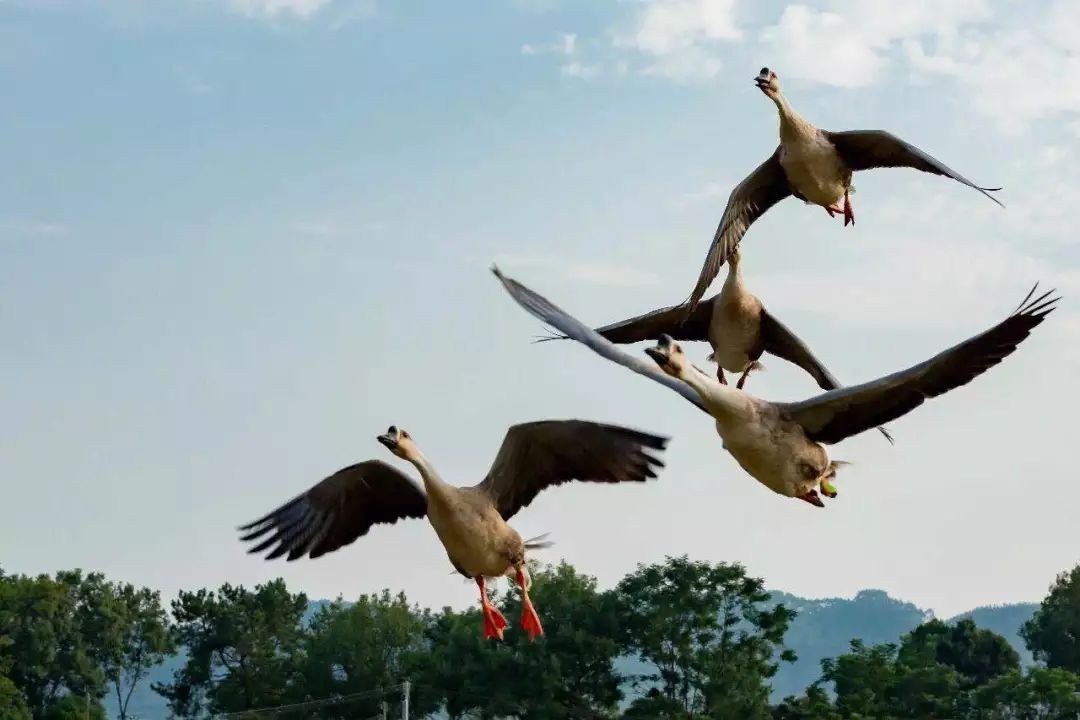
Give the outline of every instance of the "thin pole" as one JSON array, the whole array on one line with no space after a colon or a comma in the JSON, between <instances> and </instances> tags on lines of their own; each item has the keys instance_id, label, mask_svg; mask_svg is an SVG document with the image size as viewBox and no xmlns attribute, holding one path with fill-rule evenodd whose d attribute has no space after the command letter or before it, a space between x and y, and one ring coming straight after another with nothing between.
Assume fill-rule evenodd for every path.
<instances>
[{"instance_id":1,"label":"thin pole","mask_svg":"<svg viewBox=\"0 0 1080 720\"><path fill-rule=\"evenodd\" d=\"M382 720L389 720L389 716L388 709L389 711L389 706L387 702L383 701L381 704L381 714Z\"/></svg>"},{"instance_id":2,"label":"thin pole","mask_svg":"<svg viewBox=\"0 0 1080 720\"><path fill-rule=\"evenodd\" d=\"M402 715L403 720L409 720L409 713L410 691L411 688L410 683L407 679L403 684L402 690L403 694Z\"/></svg>"}]
</instances>

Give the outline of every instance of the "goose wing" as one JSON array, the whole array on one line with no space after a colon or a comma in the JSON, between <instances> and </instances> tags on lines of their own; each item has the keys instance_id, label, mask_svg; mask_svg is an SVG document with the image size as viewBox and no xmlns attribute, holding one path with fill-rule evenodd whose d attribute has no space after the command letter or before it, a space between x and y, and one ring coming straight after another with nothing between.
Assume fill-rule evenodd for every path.
<instances>
[{"instance_id":1,"label":"goose wing","mask_svg":"<svg viewBox=\"0 0 1080 720\"><path fill-rule=\"evenodd\" d=\"M371 460L347 467L322 480L307 491L259 519L239 528L244 542L259 542L248 553L261 553L275 545L265 559L275 559L287 553L287 560L292 561L307 554L312 559L350 544L376 524L392 524L401 519L425 517L427 510L426 495L408 476L380 460Z\"/></svg>"},{"instance_id":2,"label":"goose wing","mask_svg":"<svg viewBox=\"0 0 1080 720\"><path fill-rule=\"evenodd\" d=\"M577 420L549 420L516 425L510 428L487 476L477 487L489 496L504 520L508 520L546 488L574 480L603 483L640 482L656 477L656 471L664 465L650 450L662 453L669 439L617 426Z\"/></svg>"},{"instance_id":3,"label":"goose wing","mask_svg":"<svg viewBox=\"0 0 1080 720\"><path fill-rule=\"evenodd\" d=\"M885 167L907 167L953 179L976 190L1003 207L1002 203L990 194L1001 189L980 187L922 150L886 131L880 130L856 130L839 132L824 132L825 136L831 141L843 161L851 170L856 171Z\"/></svg>"},{"instance_id":4,"label":"goose wing","mask_svg":"<svg viewBox=\"0 0 1080 720\"><path fill-rule=\"evenodd\" d=\"M685 318L685 306L674 306L658 309L642 315L610 324L596 329L595 332L614 344L630 344L642 341L655 340L662 334L668 334L677 340L694 341L708 341L708 333L714 304L717 299L713 298L698 305L689 316ZM552 337L541 338L542 341L568 338L563 333Z\"/></svg>"},{"instance_id":5,"label":"goose wing","mask_svg":"<svg viewBox=\"0 0 1080 720\"><path fill-rule=\"evenodd\" d=\"M761 332L765 351L793 363L811 375L822 389L828 391L842 387L840 382L813 354L809 347L785 325L763 308L761 314ZM883 427L877 428L887 440L894 442L891 434Z\"/></svg>"},{"instance_id":6,"label":"goose wing","mask_svg":"<svg viewBox=\"0 0 1080 720\"><path fill-rule=\"evenodd\" d=\"M1050 297L1052 290L1033 299L1034 287L1014 313L993 327L913 367L861 385L836 389L799 403L778 404L779 410L803 427L810 440L831 444L902 416L919 406L928 398L935 397L967 383L1007 357L1055 307L1058 297Z\"/></svg>"},{"instance_id":7,"label":"goose wing","mask_svg":"<svg viewBox=\"0 0 1080 720\"><path fill-rule=\"evenodd\" d=\"M675 391L704 412L709 413L695 391L686 384L663 373L652 363L624 352L592 329L565 312L543 297L514 280L503 275L496 267L492 267L493 272L513 299L526 310L564 335L585 345L601 356L649 378Z\"/></svg>"},{"instance_id":8,"label":"goose wing","mask_svg":"<svg viewBox=\"0 0 1080 720\"><path fill-rule=\"evenodd\" d=\"M780 150L779 145L772 155L733 189L715 233L696 285L690 297L687 314L695 309L727 258L753 222L779 201L791 195L789 183L779 160Z\"/></svg>"}]
</instances>

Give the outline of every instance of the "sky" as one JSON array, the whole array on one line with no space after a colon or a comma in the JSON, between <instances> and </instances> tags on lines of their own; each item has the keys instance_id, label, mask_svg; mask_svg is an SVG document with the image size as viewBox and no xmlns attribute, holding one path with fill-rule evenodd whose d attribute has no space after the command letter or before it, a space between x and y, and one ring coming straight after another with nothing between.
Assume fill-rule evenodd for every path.
<instances>
[{"instance_id":1,"label":"sky","mask_svg":"<svg viewBox=\"0 0 1080 720\"><path fill-rule=\"evenodd\" d=\"M771 587L810 597L846 596L876 587L947 616L982 604L1039 600L1057 573L1080 561L1074 408L1080 399L1080 4L975 0L751 2L747 0L515 0L469 4L372 0L0 0L0 494L0 563L7 572L40 573L78 566L163 591L261 582L282 575L293 588L321 598L399 588L425 607L474 603L476 588L453 574L431 528L418 520L377 527L353 545L316 561L268 562L246 554L235 530L348 463L378 457L411 471L374 440L390 423L406 428L447 480L470 485L482 479L510 423L576 416L670 435L666 469L655 483L618 487L567 485L543 493L511 523L526 537L549 531L556 544L536 559L569 561L608 588L637 565L673 555L742 563ZM602 324L683 300L690 291L731 187L774 150L776 110L751 81L765 64L777 72L794 107L821 128L888 128L983 185L1002 185L1003 210L961 184L913 171L883 170L858 174L854 229L792 199L775 207L744 237L742 266L748 286L846 383L863 382L923 360L1005 318L1036 281L1063 294L1060 308L1001 366L891 424L895 447L871 431L831 448L832 457L854 462L838 478L839 497L822 510L774 494L748 477L723 450L710 421L676 395L568 343L529 344L543 328L511 301L488 271L491 262L585 321ZM770 400L799 400L818 392L809 376L768 355L747 389ZM690 355L703 365L708 346L695 344Z\"/></svg>"}]
</instances>

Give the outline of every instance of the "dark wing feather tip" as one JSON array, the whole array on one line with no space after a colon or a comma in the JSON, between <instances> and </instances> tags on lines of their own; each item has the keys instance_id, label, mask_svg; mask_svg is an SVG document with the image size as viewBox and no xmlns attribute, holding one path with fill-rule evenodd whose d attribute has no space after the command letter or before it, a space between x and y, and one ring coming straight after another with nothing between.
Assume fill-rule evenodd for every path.
<instances>
[{"instance_id":1,"label":"dark wing feather tip","mask_svg":"<svg viewBox=\"0 0 1080 720\"><path fill-rule=\"evenodd\" d=\"M421 517L426 513L426 497L409 477L382 461L372 460L345 468L319 482L302 495L294 499L247 527L252 529L240 538L243 542L259 541L248 553L259 553L270 549L265 559L272 560L287 554L287 561L293 561L305 555L313 559L351 543L366 533L376 524L392 524L399 519Z\"/></svg>"},{"instance_id":2,"label":"dark wing feather tip","mask_svg":"<svg viewBox=\"0 0 1080 720\"><path fill-rule=\"evenodd\" d=\"M1054 290L1030 300L1035 291L1033 287L1019 309L991 328L962 342L915 366L861 385L830 391L800 403L780 405L782 411L802 426L810 439L825 443L833 443L903 416L930 398L936 397L967 384L1010 355L1055 306L1058 297L1047 298Z\"/></svg>"}]
</instances>

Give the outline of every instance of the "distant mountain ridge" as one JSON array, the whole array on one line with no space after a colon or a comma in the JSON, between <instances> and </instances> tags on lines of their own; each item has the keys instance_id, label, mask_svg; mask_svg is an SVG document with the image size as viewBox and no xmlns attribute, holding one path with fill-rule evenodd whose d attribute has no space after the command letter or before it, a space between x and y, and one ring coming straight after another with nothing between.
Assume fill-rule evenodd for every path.
<instances>
[{"instance_id":1,"label":"distant mountain ridge","mask_svg":"<svg viewBox=\"0 0 1080 720\"><path fill-rule=\"evenodd\" d=\"M868 644L897 642L902 635L935 616L932 612L891 597L884 590L866 589L849 598L808 599L780 591L772 591L773 602L785 604L799 613L786 634L786 642L798 655L797 663L783 664L773 680L772 698L776 702L789 695L801 694L805 688L820 676L820 661L846 652L852 639L859 638ZM1014 646L1026 666L1033 661L1019 634L1021 625L1031 617L1038 605L1034 602L1005 605L979 607L948 619L952 621L970 617L977 625L1002 635ZM173 672L183 666L183 658L175 657L151 672L149 677L142 682L132 698L130 711L143 720L166 718L169 714L164 700L149 688L153 682L171 682ZM644 671L643 663L631 658L622 658L615 664L621 673L639 673ZM309 620L317 609L331 601L317 600L310 603L304 620ZM109 704L106 699L111 718L115 716L115 703Z\"/></svg>"},{"instance_id":2,"label":"distant mountain ridge","mask_svg":"<svg viewBox=\"0 0 1080 720\"><path fill-rule=\"evenodd\" d=\"M820 676L820 661L846 652L852 639L858 638L869 644L895 642L920 624L935 617L933 612L891 597L883 590L869 589L860 591L852 598L806 599L779 591L773 591L773 600L796 610L798 614L784 640L799 655L796 663L782 665L772 684L774 701L799 693ZM1038 606L1035 602L1006 605L979 607L944 620L950 622L969 617L980 627L990 630L1005 637L1019 653L1023 664L1031 664L1032 658L1019 633L1020 628L1033 614Z\"/></svg>"}]
</instances>

